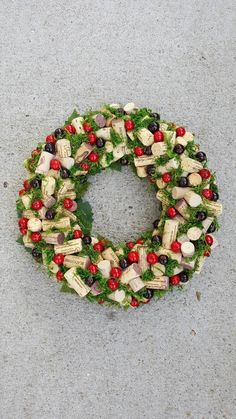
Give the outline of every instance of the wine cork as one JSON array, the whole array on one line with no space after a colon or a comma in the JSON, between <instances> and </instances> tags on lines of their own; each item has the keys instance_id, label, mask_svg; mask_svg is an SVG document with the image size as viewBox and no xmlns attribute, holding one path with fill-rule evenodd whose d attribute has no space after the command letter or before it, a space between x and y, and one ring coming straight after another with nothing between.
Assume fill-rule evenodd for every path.
<instances>
[{"instance_id":1,"label":"wine cork","mask_svg":"<svg viewBox=\"0 0 236 419\"><path fill-rule=\"evenodd\" d=\"M134 103L132 102L128 103L123 107L125 108L123 108L126 113L126 114L130 114L134 112L137 108L136 108Z\"/></svg>"},{"instance_id":2,"label":"wine cork","mask_svg":"<svg viewBox=\"0 0 236 419\"><path fill-rule=\"evenodd\" d=\"M46 219L46 215L47 209L44 205L38 212L38 215L40 219L44 220Z\"/></svg>"},{"instance_id":3,"label":"wine cork","mask_svg":"<svg viewBox=\"0 0 236 419\"><path fill-rule=\"evenodd\" d=\"M41 189L43 197L48 197L54 194L55 190L56 182L54 177L49 176L45 176L42 180L41 187Z\"/></svg>"},{"instance_id":4,"label":"wine cork","mask_svg":"<svg viewBox=\"0 0 236 419\"><path fill-rule=\"evenodd\" d=\"M202 204L202 200L201 196L190 190L188 190L184 197L185 201L190 205L188 206L195 208Z\"/></svg>"},{"instance_id":5,"label":"wine cork","mask_svg":"<svg viewBox=\"0 0 236 419\"><path fill-rule=\"evenodd\" d=\"M25 194L21 196L21 199L23 204L26 209L30 209L31 205L32 196L30 195Z\"/></svg>"},{"instance_id":6,"label":"wine cork","mask_svg":"<svg viewBox=\"0 0 236 419\"><path fill-rule=\"evenodd\" d=\"M103 258L110 261L112 266L118 266L119 264L119 259L117 255L110 246L109 248L105 249L102 253Z\"/></svg>"},{"instance_id":7,"label":"wine cork","mask_svg":"<svg viewBox=\"0 0 236 419\"><path fill-rule=\"evenodd\" d=\"M182 255L185 257L191 257L193 256L195 251L195 247L193 243L189 242L184 242L183 244L182 242L181 249Z\"/></svg>"},{"instance_id":8,"label":"wine cork","mask_svg":"<svg viewBox=\"0 0 236 419\"><path fill-rule=\"evenodd\" d=\"M24 210L22 215L23 217L28 219L35 218L35 214L34 211L33 211L29 209L25 210Z\"/></svg>"},{"instance_id":9,"label":"wine cork","mask_svg":"<svg viewBox=\"0 0 236 419\"><path fill-rule=\"evenodd\" d=\"M204 204L207 208L213 215L217 217L221 215L222 213L222 204L219 202L210 201L208 200L204 200Z\"/></svg>"},{"instance_id":10,"label":"wine cork","mask_svg":"<svg viewBox=\"0 0 236 419\"><path fill-rule=\"evenodd\" d=\"M202 230L200 228L196 227L192 227L190 228L189 228L187 232L187 238L188 236L189 240L194 241L198 240L201 236L202 234Z\"/></svg>"},{"instance_id":11,"label":"wine cork","mask_svg":"<svg viewBox=\"0 0 236 419\"><path fill-rule=\"evenodd\" d=\"M32 232L37 232L41 231L42 227L42 223L41 220L35 217L36 218L30 218L28 222L28 226L27 224L28 229Z\"/></svg>"},{"instance_id":12,"label":"wine cork","mask_svg":"<svg viewBox=\"0 0 236 419\"><path fill-rule=\"evenodd\" d=\"M174 148L176 137L176 132L174 132L176 131L164 130L164 137L166 142L168 140Z\"/></svg>"},{"instance_id":13,"label":"wine cork","mask_svg":"<svg viewBox=\"0 0 236 419\"><path fill-rule=\"evenodd\" d=\"M155 157L153 156L141 156L143 157L134 158L134 165L137 167L139 167L151 165L155 163Z\"/></svg>"},{"instance_id":14,"label":"wine cork","mask_svg":"<svg viewBox=\"0 0 236 419\"><path fill-rule=\"evenodd\" d=\"M189 175L188 178L189 185L193 187L198 186L202 183L202 177L197 173L193 173Z\"/></svg>"},{"instance_id":15,"label":"wine cork","mask_svg":"<svg viewBox=\"0 0 236 419\"><path fill-rule=\"evenodd\" d=\"M149 289L160 290L167 290L169 287L169 277L165 276L161 276L156 278L155 278L151 281L145 281L145 287Z\"/></svg>"},{"instance_id":16,"label":"wine cork","mask_svg":"<svg viewBox=\"0 0 236 419\"><path fill-rule=\"evenodd\" d=\"M90 293L95 296L96 296L102 293L102 290L98 281L95 281L91 287Z\"/></svg>"},{"instance_id":17,"label":"wine cork","mask_svg":"<svg viewBox=\"0 0 236 419\"><path fill-rule=\"evenodd\" d=\"M117 133L124 141L127 138L126 133L125 125L125 121L121 119L113 119L112 122L112 127L116 134Z\"/></svg>"},{"instance_id":18,"label":"wine cork","mask_svg":"<svg viewBox=\"0 0 236 419\"><path fill-rule=\"evenodd\" d=\"M149 267L149 263L147 261L147 247L143 246L140 246L138 249L139 258L139 262L138 264L140 268L142 273L146 271Z\"/></svg>"},{"instance_id":19,"label":"wine cork","mask_svg":"<svg viewBox=\"0 0 236 419\"><path fill-rule=\"evenodd\" d=\"M184 145L182 146L186 147L188 142L187 139L183 138L185 137L178 137L180 136L176 137L175 143L176 145L179 144Z\"/></svg>"},{"instance_id":20,"label":"wine cork","mask_svg":"<svg viewBox=\"0 0 236 419\"><path fill-rule=\"evenodd\" d=\"M167 150L167 147L165 143L163 142L158 142L160 143L155 143L153 144L151 150L152 148L152 153L155 157L159 157L165 154L166 154Z\"/></svg>"},{"instance_id":21,"label":"wine cork","mask_svg":"<svg viewBox=\"0 0 236 419\"><path fill-rule=\"evenodd\" d=\"M196 160L192 159L193 158L185 157L185 155L181 162L181 166L183 170L189 173L199 172L203 167L201 163Z\"/></svg>"},{"instance_id":22,"label":"wine cork","mask_svg":"<svg viewBox=\"0 0 236 419\"><path fill-rule=\"evenodd\" d=\"M64 158L60 158L60 161L63 167L69 170L74 166L75 162L74 158L70 157L66 157Z\"/></svg>"},{"instance_id":23,"label":"wine cork","mask_svg":"<svg viewBox=\"0 0 236 419\"><path fill-rule=\"evenodd\" d=\"M162 246L167 249L170 249L171 247L171 243L176 240L178 228L179 223L175 220L166 220L164 226L164 228L162 240Z\"/></svg>"},{"instance_id":24,"label":"wine cork","mask_svg":"<svg viewBox=\"0 0 236 419\"><path fill-rule=\"evenodd\" d=\"M44 232L43 234L42 232L42 237L45 242L49 244L57 245L61 245L63 244L65 239L65 235L64 233L56 232L50 233Z\"/></svg>"},{"instance_id":25,"label":"wine cork","mask_svg":"<svg viewBox=\"0 0 236 419\"><path fill-rule=\"evenodd\" d=\"M70 228L70 220L68 217L64 217L60 219L55 221L56 220L43 220L42 223L42 227L43 231L46 231L53 228L61 229L65 229Z\"/></svg>"},{"instance_id":26,"label":"wine cork","mask_svg":"<svg viewBox=\"0 0 236 419\"><path fill-rule=\"evenodd\" d=\"M116 291L108 295L108 298L113 301L120 303L122 303L124 301L126 294L125 296L125 291L123 290L116 290Z\"/></svg>"},{"instance_id":27,"label":"wine cork","mask_svg":"<svg viewBox=\"0 0 236 419\"><path fill-rule=\"evenodd\" d=\"M206 232L212 223L214 219L212 218L214 217L207 217L206 219L202 221L203 231L204 232Z\"/></svg>"},{"instance_id":28,"label":"wine cork","mask_svg":"<svg viewBox=\"0 0 236 419\"><path fill-rule=\"evenodd\" d=\"M175 158L173 158L169 160L167 164L166 162L165 169L166 167L166 172L172 169L176 169L178 168L180 164L179 161Z\"/></svg>"},{"instance_id":29,"label":"wine cork","mask_svg":"<svg viewBox=\"0 0 236 419\"><path fill-rule=\"evenodd\" d=\"M165 266L159 263L155 263L157 264L152 265L151 269L155 277L160 277L164 275L165 273Z\"/></svg>"},{"instance_id":30,"label":"wine cork","mask_svg":"<svg viewBox=\"0 0 236 419\"><path fill-rule=\"evenodd\" d=\"M110 277L111 263L109 260L104 260L100 261L97 265L103 276L107 279Z\"/></svg>"},{"instance_id":31,"label":"wine cork","mask_svg":"<svg viewBox=\"0 0 236 419\"><path fill-rule=\"evenodd\" d=\"M70 141L64 138L63 139L57 140L56 145L56 150L59 157L62 158L70 157L71 155L71 148Z\"/></svg>"},{"instance_id":32,"label":"wine cork","mask_svg":"<svg viewBox=\"0 0 236 419\"><path fill-rule=\"evenodd\" d=\"M141 141L144 146L149 146L153 144L154 142L154 137L152 133L147 129L145 128L141 128L143 129L138 130L136 134L137 134L138 139Z\"/></svg>"},{"instance_id":33,"label":"wine cork","mask_svg":"<svg viewBox=\"0 0 236 419\"><path fill-rule=\"evenodd\" d=\"M63 194L69 190L73 190L75 186L71 179L65 179L60 182L60 186L58 190L58 194L60 195Z\"/></svg>"},{"instance_id":34,"label":"wine cork","mask_svg":"<svg viewBox=\"0 0 236 419\"><path fill-rule=\"evenodd\" d=\"M46 208L50 208L56 203L56 199L52 196L47 196L43 199L43 203Z\"/></svg>"},{"instance_id":35,"label":"wine cork","mask_svg":"<svg viewBox=\"0 0 236 419\"><path fill-rule=\"evenodd\" d=\"M96 136L99 138L101 138L105 140L106 141L111 139L111 128L109 127L105 128L102 128L96 131Z\"/></svg>"},{"instance_id":36,"label":"wine cork","mask_svg":"<svg viewBox=\"0 0 236 419\"><path fill-rule=\"evenodd\" d=\"M62 214L67 218L68 218L72 221L74 222L77 221L77 216L70 211L66 209L63 208L62 210Z\"/></svg>"},{"instance_id":37,"label":"wine cork","mask_svg":"<svg viewBox=\"0 0 236 419\"><path fill-rule=\"evenodd\" d=\"M135 139L133 131L129 131L128 130L127 135L131 141L135 141L133 140Z\"/></svg>"},{"instance_id":38,"label":"wine cork","mask_svg":"<svg viewBox=\"0 0 236 419\"><path fill-rule=\"evenodd\" d=\"M123 248L118 248L115 252L116 255L119 256L123 256L124 255L124 251Z\"/></svg>"},{"instance_id":39,"label":"wine cork","mask_svg":"<svg viewBox=\"0 0 236 419\"><path fill-rule=\"evenodd\" d=\"M144 167L138 167L136 168L138 177L143 178L147 177L148 176L145 165Z\"/></svg>"},{"instance_id":40,"label":"wine cork","mask_svg":"<svg viewBox=\"0 0 236 419\"><path fill-rule=\"evenodd\" d=\"M178 236L177 240L179 240L177 241L181 243L188 242L189 242L190 239L189 238L187 235L188 234L183 234L180 236Z\"/></svg>"},{"instance_id":41,"label":"wine cork","mask_svg":"<svg viewBox=\"0 0 236 419\"><path fill-rule=\"evenodd\" d=\"M90 288L83 282L81 278L76 272L76 268L73 267L67 271L64 275L64 276L71 287L77 292L80 297L84 297L85 296L90 292Z\"/></svg>"},{"instance_id":42,"label":"wine cork","mask_svg":"<svg viewBox=\"0 0 236 419\"><path fill-rule=\"evenodd\" d=\"M186 269L189 270L194 269L195 264L195 260L191 261L186 261L183 257L181 261L182 270Z\"/></svg>"},{"instance_id":43,"label":"wine cork","mask_svg":"<svg viewBox=\"0 0 236 419\"><path fill-rule=\"evenodd\" d=\"M72 190L67 190L67 191L63 193L59 193L58 191L57 195L57 199L60 200L64 200L66 198L70 198L72 200L76 199L76 192Z\"/></svg>"},{"instance_id":44,"label":"wine cork","mask_svg":"<svg viewBox=\"0 0 236 419\"><path fill-rule=\"evenodd\" d=\"M156 184L159 189L164 189L167 185L167 183L166 183L160 178L156 180Z\"/></svg>"},{"instance_id":45,"label":"wine cork","mask_svg":"<svg viewBox=\"0 0 236 419\"><path fill-rule=\"evenodd\" d=\"M113 149L113 161L116 161L122 158L126 153L125 146L122 144L121 144L117 146Z\"/></svg>"},{"instance_id":46,"label":"wine cork","mask_svg":"<svg viewBox=\"0 0 236 419\"><path fill-rule=\"evenodd\" d=\"M113 142L107 141L106 141L105 145L105 149L107 153L109 153L113 151L114 147L112 143Z\"/></svg>"},{"instance_id":47,"label":"wine cork","mask_svg":"<svg viewBox=\"0 0 236 419\"><path fill-rule=\"evenodd\" d=\"M98 127L102 128L106 126L106 118L102 115L104 114L95 114L97 115L93 115L93 118Z\"/></svg>"},{"instance_id":48,"label":"wine cork","mask_svg":"<svg viewBox=\"0 0 236 419\"><path fill-rule=\"evenodd\" d=\"M160 128L159 127L160 131L168 132L166 133L173 132L171 131L167 131L168 129L168 124L164 122L160 122L159 126Z\"/></svg>"},{"instance_id":49,"label":"wine cork","mask_svg":"<svg viewBox=\"0 0 236 419\"><path fill-rule=\"evenodd\" d=\"M55 247L54 248L55 254L61 253L65 255L68 255L80 252L82 249L82 240L80 239L72 239L74 240L69 240L66 244L53 246Z\"/></svg>"},{"instance_id":50,"label":"wine cork","mask_svg":"<svg viewBox=\"0 0 236 419\"><path fill-rule=\"evenodd\" d=\"M112 126L112 122L114 118L115 120L116 116L112 114L111 115L108 119L107 117L106 123L106 127L111 127Z\"/></svg>"},{"instance_id":51,"label":"wine cork","mask_svg":"<svg viewBox=\"0 0 236 419\"><path fill-rule=\"evenodd\" d=\"M156 197L160 202L161 200L162 204L167 206L171 203L170 202L167 196L164 192L163 190L159 190L156 195Z\"/></svg>"},{"instance_id":52,"label":"wine cork","mask_svg":"<svg viewBox=\"0 0 236 419\"><path fill-rule=\"evenodd\" d=\"M60 176L60 171L51 169L49 169L46 174L46 175L55 178L53 179L58 179Z\"/></svg>"},{"instance_id":53,"label":"wine cork","mask_svg":"<svg viewBox=\"0 0 236 419\"><path fill-rule=\"evenodd\" d=\"M172 191L172 195L173 199L178 200L184 198L185 194L190 190L189 188L177 187L173 187Z\"/></svg>"},{"instance_id":54,"label":"wine cork","mask_svg":"<svg viewBox=\"0 0 236 419\"><path fill-rule=\"evenodd\" d=\"M180 199L175 205L175 209L180 213L183 218L187 220L188 219L190 218L190 214L188 212L188 208L189 208L187 203L184 199Z\"/></svg>"},{"instance_id":55,"label":"wine cork","mask_svg":"<svg viewBox=\"0 0 236 419\"><path fill-rule=\"evenodd\" d=\"M129 266L129 267L124 270L122 274L120 279L121 283L126 284L128 284L130 280L131 280L141 275L141 270L140 266L136 263L134 263Z\"/></svg>"},{"instance_id":56,"label":"wine cork","mask_svg":"<svg viewBox=\"0 0 236 419\"><path fill-rule=\"evenodd\" d=\"M179 214L178 213L175 217L175 220L179 222L179 224L185 224L186 220Z\"/></svg>"},{"instance_id":57,"label":"wine cork","mask_svg":"<svg viewBox=\"0 0 236 419\"><path fill-rule=\"evenodd\" d=\"M45 151L42 151L38 162L37 167L35 171L35 173L38 173L43 174L48 172L50 168L50 162L54 157L54 155Z\"/></svg>"},{"instance_id":58,"label":"wine cork","mask_svg":"<svg viewBox=\"0 0 236 419\"><path fill-rule=\"evenodd\" d=\"M66 255L64 259L63 265L67 267L67 268L76 267L80 267L83 269L87 269L90 263L90 258L87 256L80 256Z\"/></svg>"},{"instance_id":59,"label":"wine cork","mask_svg":"<svg viewBox=\"0 0 236 419\"><path fill-rule=\"evenodd\" d=\"M31 239L31 233L28 229L26 234L22 236L22 238L24 245L27 248L31 248L32 250L35 246Z\"/></svg>"},{"instance_id":60,"label":"wine cork","mask_svg":"<svg viewBox=\"0 0 236 419\"><path fill-rule=\"evenodd\" d=\"M80 147L78 149L75 156L75 161L77 164L81 162L85 159L86 159L93 149L93 146L89 144L85 143L82 143Z\"/></svg>"},{"instance_id":61,"label":"wine cork","mask_svg":"<svg viewBox=\"0 0 236 419\"><path fill-rule=\"evenodd\" d=\"M83 117L77 117L73 119L71 123L74 127L78 135L79 134L84 133L83 124L84 120Z\"/></svg>"},{"instance_id":62,"label":"wine cork","mask_svg":"<svg viewBox=\"0 0 236 419\"><path fill-rule=\"evenodd\" d=\"M129 281L129 285L131 289L135 292L137 292L143 288L145 287L145 283L142 281L140 277L135 277L137 278L134 278Z\"/></svg>"}]
</instances>

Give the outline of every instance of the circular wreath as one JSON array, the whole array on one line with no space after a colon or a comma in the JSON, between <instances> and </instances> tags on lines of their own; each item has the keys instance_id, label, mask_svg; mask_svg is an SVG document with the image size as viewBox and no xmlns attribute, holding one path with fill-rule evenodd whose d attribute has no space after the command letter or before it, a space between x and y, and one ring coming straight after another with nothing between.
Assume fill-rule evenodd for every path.
<instances>
[{"instance_id":1,"label":"circular wreath","mask_svg":"<svg viewBox=\"0 0 236 419\"><path fill-rule=\"evenodd\" d=\"M75 110L62 127L46 137L46 142L38 144L24 164L29 174L28 179L24 181L24 188L20 190L17 202L18 220L21 235L18 240L31 252L34 259L46 266L48 271L61 285L61 291L77 293L81 297L86 297L90 302L105 303L125 307L137 307L148 302L154 297L160 298L177 286L181 288L191 279L194 272L199 273L205 260L217 244L217 240L212 234L219 227L217 217L222 213L222 206L218 201L219 196L214 174L207 167L207 156L194 141L194 135L178 125L161 119L159 114L146 108L137 108L132 102L122 107L117 104L104 105L101 109L88 112L82 116ZM93 217L90 205L81 198L89 186L88 177L108 168L120 170L123 165L131 165L139 178L148 178L161 204L161 215L159 220L155 220L153 231L141 232L137 239L116 245L106 238L91 235Z\"/></svg>"}]
</instances>

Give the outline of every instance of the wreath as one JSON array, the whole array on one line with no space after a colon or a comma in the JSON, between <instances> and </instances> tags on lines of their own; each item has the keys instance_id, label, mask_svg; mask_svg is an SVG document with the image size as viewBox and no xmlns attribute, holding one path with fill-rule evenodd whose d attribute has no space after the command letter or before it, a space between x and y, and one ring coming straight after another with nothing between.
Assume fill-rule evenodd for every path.
<instances>
[{"instance_id":1,"label":"wreath","mask_svg":"<svg viewBox=\"0 0 236 419\"><path fill-rule=\"evenodd\" d=\"M30 252L36 261L43 264L51 276L61 283L61 291L73 293L86 298L91 302L127 307L137 307L150 301L153 297L160 298L176 287L181 289L192 277L194 273L199 274L204 262L218 242L212 233L220 227L217 220L222 211L214 173L207 168L207 156L194 141L194 134L186 131L183 127L161 119L159 114L147 108L137 108L132 102L122 107L117 104L103 105L100 110L90 111L81 116L75 109L62 127L46 137L46 142L38 144L24 164L29 178L23 182L24 188L20 190L17 202L18 222L21 235L18 240ZM147 178L161 205L161 218L154 221L153 231L141 232L137 239L116 245L105 237L91 235L93 216L90 204L81 198L89 186L89 177L107 169L120 170L125 165L130 165L139 178Z\"/></svg>"}]
</instances>

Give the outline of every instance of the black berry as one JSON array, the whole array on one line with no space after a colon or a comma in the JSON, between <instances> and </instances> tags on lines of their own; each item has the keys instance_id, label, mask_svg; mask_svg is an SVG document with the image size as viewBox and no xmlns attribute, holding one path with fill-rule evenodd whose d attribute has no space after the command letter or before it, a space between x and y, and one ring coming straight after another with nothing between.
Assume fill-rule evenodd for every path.
<instances>
[{"instance_id":1,"label":"black berry","mask_svg":"<svg viewBox=\"0 0 236 419\"><path fill-rule=\"evenodd\" d=\"M180 177L179 182L178 180L178 185L181 187L187 187L189 183L188 180L188 178L186 177Z\"/></svg>"},{"instance_id":2,"label":"black berry","mask_svg":"<svg viewBox=\"0 0 236 419\"><path fill-rule=\"evenodd\" d=\"M124 166L128 165L128 158L124 157L123 156L120 160L121 165Z\"/></svg>"},{"instance_id":3,"label":"black berry","mask_svg":"<svg viewBox=\"0 0 236 419\"><path fill-rule=\"evenodd\" d=\"M57 128L54 132L54 134L55 138L60 139L64 137L64 130L61 128Z\"/></svg>"},{"instance_id":4,"label":"black berry","mask_svg":"<svg viewBox=\"0 0 236 419\"><path fill-rule=\"evenodd\" d=\"M101 138L98 138L96 141L96 146L99 148L103 148L105 144L105 140Z\"/></svg>"},{"instance_id":5,"label":"black berry","mask_svg":"<svg viewBox=\"0 0 236 419\"><path fill-rule=\"evenodd\" d=\"M198 211L196 214L196 219L200 221L204 221L207 217L207 213L203 211Z\"/></svg>"},{"instance_id":6,"label":"black berry","mask_svg":"<svg viewBox=\"0 0 236 419\"><path fill-rule=\"evenodd\" d=\"M33 248L32 251L32 255L33 257L38 259L39 258L42 256L41 252L35 248Z\"/></svg>"},{"instance_id":7,"label":"black berry","mask_svg":"<svg viewBox=\"0 0 236 419\"><path fill-rule=\"evenodd\" d=\"M201 151L200 150L197 154L196 152L196 159L201 162L205 161L207 158L205 153Z\"/></svg>"},{"instance_id":8,"label":"black berry","mask_svg":"<svg viewBox=\"0 0 236 419\"><path fill-rule=\"evenodd\" d=\"M60 175L62 179L67 179L69 177L70 173L68 169L62 167L60 170Z\"/></svg>"},{"instance_id":9,"label":"black berry","mask_svg":"<svg viewBox=\"0 0 236 419\"><path fill-rule=\"evenodd\" d=\"M154 293L155 292L151 289L146 289L143 293L143 297L149 300L153 297Z\"/></svg>"},{"instance_id":10,"label":"black berry","mask_svg":"<svg viewBox=\"0 0 236 419\"><path fill-rule=\"evenodd\" d=\"M147 146L145 147L144 148L144 154L149 156L152 155L152 151L151 146Z\"/></svg>"},{"instance_id":11,"label":"black berry","mask_svg":"<svg viewBox=\"0 0 236 419\"><path fill-rule=\"evenodd\" d=\"M36 179L32 179L30 183L33 188L37 189L41 187L41 181L39 179L35 178Z\"/></svg>"},{"instance_id":12,"label":"black berry","mask_svg":"<svg viewBox=\"0 0 236 419\"><path fill-rule=\"evenodd\" d=\"M218 192L213 192L212 195L211 200L213 201L217 201L219 199L219 195Z\"/></svg>"},{"instance_id":13,"label":"black berry","mask_svg":"<svg viewBox=\"0 0 236 419\"><path fill-rule=\"evenodd\" d=\"M152 243L156 245L160 245L161 243L161 237L157 235L152 236L152 240L151 238Z\"/></svg>"},{"instance_id":14,"label":"black berry","mask_svg":"<svg viewBox=\"0 0 236 419\"><path fill-rule=\"evenodd\" d=\"M159 130L159 124L157 122L153 122L148 125L148 130L152 132L153 133Z\"/></svg>"},{"instance_id":15,"label":"black berry","mask_svg":"<svg viewBox=\"0 0 236 419\"><path fill-rule=\"evenodd\" d=\"M90 236L84 236L82 240L83 240L83 243L87 245L91 244L92 239L91 238Z\"/></svg>"},{"instance_id":16,"label":"black berry","mask_svg":"<svg viewBox=\"0 0 236 419\"><path fill-rule=\"evenodd\" d=\"M50 220L54 219L55 215L55 211L54 211L50 209L48 210L47 211L45 215L46 219Z\"/></svg>"},{"instance_id":17,"label":"black berry","mask_svg":"<svg viewBox=\"0 0 236 419\"><path fill-rule=\"evenodd\" d=\"M149 176L152 176L155 172L155 167L152 165L150 165L146 167L146 171Z\"/></svg>"},{"instance_id":18,"label":"black berry","mask_svg":"<svg viewBox=\"0 0 236 419\"><path fill-rule=\"evenodd\" d=\"M88 278L86 278L85 281L86 285L88 285L90 287L94 284L95 280L94 278L90 277Z\"/></svg>"},{"instance_id":19,"label":"black berry","mask_svg":"<svg viewBox=\"0 0 236 419\"><path fill-rule=\"evenodd\" d=\"M47 143L44 148L45 150L46 151L52 154L55 154L55 144L53 143Z\"/></svg>"},{"instance_id":20,"label":"black berry","mask_svg":"<svg viewBox=\"0 0 236 419\"><path fill-rule=\"evenodd\" d=\"M120 114L120 115L124 115L126 113L123 108L118 108L116 112Z\"/></svg>"},{"instance_id":21,"label":"black berry","mask_svg":"<svg viewBox=\"0 0 236 419\"><path fill-rule=\"evenodd\" d=\"M163 265L166 265L168 261L168 256L164 255L160 255L158 259L159 263Z\"/></svg>"},{"instance_id":22,"label":"black berry","mask_svg":"<svg viewBox=\"0 0 236 419\"><path fill-rule=\"evenodd\" d=\"M181 155L184 151L185 149L183 145L181 144L177 144L176 146L175 144L174 151L175 153L179 155Z\"/></svg>"},{"instance_id":23,"label":"black berry","mask_svg":"<svg viewBox=\"0 0 236 419\"><path fill-rule=\"evenodd\" d=\"M160 219L156 219L153 223L154 228L158 228L158 225L160 221Z\"/></svg>"},{"instance_id":24,"label":"black berry","mask_svg":"<svg viewBox=\"0 0 236 419\"><path fill-rule=\"evenodd\" d=\"M160 120L160 115L158 113L154 112L150 114L150 118L151 117L155 119Z\"/></svg>"},{"instance_id":25,"label":"black berry","mask_svg":"<svg viewBox=\"0 0 236 419\"><path fill-rule=\"evenodd\" d=\"M122 269L126 269L129 265L128 261L126 261L128 260L124 258L120 260L119 263L119 264Z\"/></svg>"},{"instance_id":26,"label":"black berry","mask_svg":"<svg viewBox=\"0 0 236 419\"><path fill-rule=\"evenodd\" d=\"M184 283L188 282L189 279L188 274L188 273L184 271L180 273L179 274L180 278L180 282Z\"/></svg>"},{"instance_id":27,"label":"black berry","mask_svg":"<svg viewBox=\"0 0 236 419\"><path fill-rule=\"evenodd\" d=\"M216 227L215 223L212 223L209 227L207 231L207 233L211 233L215 232L216 228Z\"/></svg>"}]
</instances>

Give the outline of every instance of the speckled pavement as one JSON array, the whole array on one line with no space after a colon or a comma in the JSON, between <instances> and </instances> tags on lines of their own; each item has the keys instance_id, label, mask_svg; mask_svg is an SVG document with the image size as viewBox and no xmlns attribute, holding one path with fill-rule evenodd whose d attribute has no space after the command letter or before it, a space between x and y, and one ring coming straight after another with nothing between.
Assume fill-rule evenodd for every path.
<instances>
[{"instance_id":1,"label":"speckled pavement","mask_svg":"<svg viewBox=\"0 0 236 419\"><path fill-rule=\"evenodd\" d=\"M235 175L235 21L236 8L233 0L155 0L107 0L69 1L2 0L1 5L1 197L1 239L0 342L0 419L189 419L231 419L236 417L235 404L235 282L236 276L235 253L236 182ZM15 242L17 236L15 200L24 175L22 162L37 142L62 123L76 105L82 111L106 102L127 102L132 100L139 106L146 106L158 111L168 119L181 123L195 133L212 166L217 172L224 209L221 219L222 228L217 235L220 245L216 248L200 276L196 276L184 292L177 292L135 311L124 312L93 305L74 296L59 293L57 284L35 266L29 254ZM121 173L111 172L96 177L87 195L95 212L95 227L98 232L116 240L129 237L148 227L158 214L158 206L154 197L128 168Z\"/></svg>"}]
</instances>

